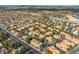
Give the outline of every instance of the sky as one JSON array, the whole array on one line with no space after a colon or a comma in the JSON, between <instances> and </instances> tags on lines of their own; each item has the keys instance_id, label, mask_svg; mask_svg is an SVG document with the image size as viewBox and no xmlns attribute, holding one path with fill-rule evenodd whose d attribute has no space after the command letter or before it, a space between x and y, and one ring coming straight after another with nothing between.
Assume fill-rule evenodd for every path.
<instances>
[{"instance_id":1,"label":"sky","mask_svg":"<svg viewBox=\"0 0 79 59\"><path fill-rule=\"evenodd\" d=\"M79 0L0 0L0 5L78 5L79 4Z\"/></svg>"}]
</instances>

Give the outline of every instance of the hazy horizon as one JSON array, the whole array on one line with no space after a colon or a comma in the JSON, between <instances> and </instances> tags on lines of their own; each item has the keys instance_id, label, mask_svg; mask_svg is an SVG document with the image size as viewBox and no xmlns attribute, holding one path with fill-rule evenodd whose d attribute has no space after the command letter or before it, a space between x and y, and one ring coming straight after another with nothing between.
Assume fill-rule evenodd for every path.
<instances>
[{"instance_id":1,"label":"hazy horizon","mask_svg":"<svg viewBox=\"0 0 79 59\"><path fill-rule=\"evenodd\" d=\"M68 8L73 9L79 9L79 5L74 5L76 6L72 5L0 5L0 9L3 8L3 9L6 8L50 8L48 9L52 8L63 9L70 9Z\"/></svg>"}]
</instances>

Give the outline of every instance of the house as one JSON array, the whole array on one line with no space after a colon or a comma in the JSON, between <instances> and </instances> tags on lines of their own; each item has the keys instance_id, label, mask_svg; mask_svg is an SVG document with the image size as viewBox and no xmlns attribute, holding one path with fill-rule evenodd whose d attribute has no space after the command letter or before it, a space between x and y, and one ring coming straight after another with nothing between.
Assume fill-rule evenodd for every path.
<instances>
[{"instance_id":1,"label":"house","mask_svg":"<svg viewBox=\"0 0 79 59\"><path fill-rule=\"evenodd\" d=\"M17 31L13 33L15 34L13 35L18 36L20 32Z\"/></svg>"},{"instance_id":2,"label":"house","mask_svg":"<svg viewBox=\"0 0 79 59\"><path fill-rule=\"evenodd\" d=\"M31 27L30 26L29 31L33 31L33 29L35 28Z\"/></svg>"},{"instance_id":3,"label":"house","mask_svg":"<svg viewBox=\"0 0 79 59\"><path fill-rule=\"evenodd\" d=\"M25 35L21 37L22 40L26 40L28 38L27 35Z\"/></svg>"},{"instance_id":4,"label":"house","mask_svg":"<svg viewBox=\"0 0 79 59\"><path fill-rule=\"evenodd\" d=\"M40 48L41 43L35 39L32 39L31 41L31 45L35 47L36 48Z\"/></svg>"},{"instance_id":5,"label":"house","mask_svg":"<svg viewBox=\"0 0 79 59\"><path fill-rule=\"evenodd\" d=\"M64 43L62 42L58 43L55 45L60 49L66 52L68 52L68 50L70 47Z\"/></svg>"},{"instance_id":6,"label":"house","mask_svg":"<svg viewBox=\"0 0 79 59\"><path fill-rule=\"evenodd\" d=\"M58 49L53 46L49 46L48 48L47 46L47 49L49 52L48 51L49 55L51 51L52 54L59 54L60 52Z\"/></svg>"},{"instance_id":7,"label":"house","mask_svg":"<svg viewBox=\"0 0 79 59\"><path fill-rule=\"evenodd\" d=\"M61 38L60 37L59 35L54 35L53 37L57 39Z\"/></svg>"},{"instance_id":8,"label":"house","mask_svg":"<svg viewBox=\"0 0 79 59\"><path fill-rule=\"evenodd\" d=\"M73 37L72 40L75 44L79 44L79 39Z\"/></svg>"},{"instance_id":9,"label":"house","mask_svg":"<svg viewBox=\"0 0 79 59\"><path fill-rule=\"evenodd\" d=\"M62 42L69 46L70 46L74 47L75 45L75 43L68 40L64 39Z\"/></svg>"},{"instance_id":10,"label":"house","mask_svg":"<svg viewBox=\"0 0 79 59\"><path fill-rule=\"evenodd\" d=\"M47 32L46 31L45 36L47 35L47 36L52 34L52 32Z\"/></svg>"},{"instance_id":11,"label":"house","mask_svg":"<svg viewBox=\"0 0 79 59\"><path fill-rule=\"evenodd\" d=\"M50 35L49 37L45 37L45 38L48 42L52 42L53 40L53 39Z\"/></svg>"},{"instance_id":12,"label":"house","mask_svg":"<svg viewBox=\"0 0 79 59\"><path fill-rule=\"evenodd\" d=\"M79 28L77 28L73 33L74 35L79 36Z\"/></svg>"},{"instance_id":13,"label":"house","mask_svg":"<svg viewBox=\"0 0 79 59\"><path fill-rule=\"evenodd\" d=\"M40 32L46 32L46 30L44 28L40 27L39 28Z\"/></svg>"},{"instance_id":14,"label":"house","mask_svg":"<svg viewBox=\"0 0 79 59\"><path fill-rule=\"evenodd\" d=\"M60 32L60 36L64 38L66 35L66 33L64 32Z\"/></svg>"},{"instance_id":15,"label":"house","mask_svg":"<svg viewBox=\"0 0 79 59\"><path fill-rule=\"evenodd\" d=\"M40 34L39 37L41 39L45 37L45 35L44 34Z\"/></svg>"}]
</instances>

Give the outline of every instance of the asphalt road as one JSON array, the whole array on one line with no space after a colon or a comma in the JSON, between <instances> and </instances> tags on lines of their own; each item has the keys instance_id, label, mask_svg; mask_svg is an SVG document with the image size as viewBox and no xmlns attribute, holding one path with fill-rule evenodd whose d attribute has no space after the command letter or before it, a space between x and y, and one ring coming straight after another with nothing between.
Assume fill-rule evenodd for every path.
<instances>
[{"instance_id":1,"label":"asphalt road","mask_svg":"<svg viewBox=\"0 0 79 59\"><path fill-rule=\"evenodd\" d=\"M0 30L1 30L9 35L16 40L24 44L24 46L25 44L27 48L28 47L32 49L32 52L33 50L35 54L46 54L42 52L41 52L37 49L33 47L29 44L24 41L23 42L20 38L16 37L8 31L2 27L0 25ZM69 51L68 54L79 54L79 45L78 45L74 48L72 49L74 50Z\"/></svg>"},{"instance_id":2,"label":"asphalt road","mask_svg":"<svg viewBox=\"0 0 79 59\"><path fill-rule=\"evenodd\" d=\"M34 53L39 54L43 54L43 52L41 52L37 49L33 47L24 41L23 41L20 39L16 37L12 34L3 28L1 26L0 29L1 30L9 35L13 38L25 45L27 46L25 47L28 47L32 49L33 52L34 50Z\"/></svg>"}]
</instances>

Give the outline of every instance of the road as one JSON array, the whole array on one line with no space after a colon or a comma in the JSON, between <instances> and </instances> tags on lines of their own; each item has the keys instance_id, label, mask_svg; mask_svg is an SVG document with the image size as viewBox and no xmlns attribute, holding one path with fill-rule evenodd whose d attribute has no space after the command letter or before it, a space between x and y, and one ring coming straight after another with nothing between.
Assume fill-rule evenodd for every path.
<instances>
[{"instance_id":1,"label":"road","mask_svg":"<svg viewBox=\"0 0 79 59\"><path fill-rule=\"evenodd\" d=\"M25 45L29 47L37 54L45 54L45 53L40 51L37 49L33 47L29 44L17 37L16 37L8 31L5 29L3 29L5 28L0 26L0 29L4 32L11 36L13 38L17 40L18 41L19 41ZM79 45L77 46L72 50L67 53L69 54L79 54Z\"/></svg>"},{"instance_id":2,"label":"road","mask_svg":"<svg viewBox=\"0 0 79 59\"><path fill-rule=\"evenodd\" d=\"M68 53L70 54L79 54L79 45L77 45L73 50Z\"/></svg>"},{"instance_id":3,"label":"road","mask_svg":"<svg viewBox=\"0 0 79 59\"><path fill-rule=\"evenodd\" d=\"M31 48L32 50L33 51L37 54L43 54L45 53L41 52L37 49L33 47L24 41L19 38L16 37L12 34L0 26L0 30L1 30L9 35L13 38L27 46Z\"/></svg>"}]
</instances>

